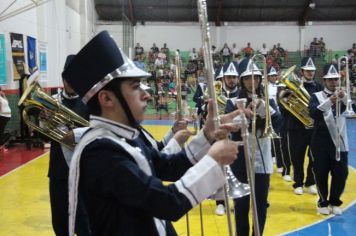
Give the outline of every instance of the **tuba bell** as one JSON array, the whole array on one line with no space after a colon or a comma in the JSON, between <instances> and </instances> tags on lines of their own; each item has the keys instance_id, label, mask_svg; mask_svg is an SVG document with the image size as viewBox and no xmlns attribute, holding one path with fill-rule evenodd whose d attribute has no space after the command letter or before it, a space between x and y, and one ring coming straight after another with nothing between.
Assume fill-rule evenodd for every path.
<instances>
[{"instance_id":1,"label":"tuba bell","mask_svg":"<svg viewBox=\"0 0 356 236\"><path fill-rule=\"evenodd\" d=\"M23 105L22 115L23 119L27 126L37 131L53 140L62 144L71 149L74 149L75 144L64 140L64 138L70 130L79 127L84 127L89 126L89 122L71 110L61 104L60 102L43 91L37 81L38 76L24 91L19 101L18 106ZM39 124L35 123L37 118Z\"/></svg>"},{"instance_id":2,"label":"tuba bell","mask_svg":"<svg viewBox=\"0 0 356 236\"><path fill-rule=\"evenodd\" d=\"M281 79L281 83L286 84L286 89L280 91L278 95L278 102L287 110L299 120L303 123L306 128L312 128L314 122L312 118L310 117L308 105L309 105L310 96L304 87L302 82L300 78L293 72L296 66L295 65L286 70L287 71L282 74Z\"/></svg>"}]
</instances>

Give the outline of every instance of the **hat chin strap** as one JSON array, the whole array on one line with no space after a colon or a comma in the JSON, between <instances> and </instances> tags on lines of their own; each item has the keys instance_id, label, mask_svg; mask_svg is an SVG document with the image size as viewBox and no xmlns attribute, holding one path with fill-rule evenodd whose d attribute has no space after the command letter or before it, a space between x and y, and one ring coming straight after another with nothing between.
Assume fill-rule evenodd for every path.
<instances>
[{"instance_id":1,"label":"hat chin strap","mask_svg":"<svg viewBox=\"0 0 356 236\"><path fill-rule=\"evenodd\" d=\"M120 85L120 90L116 92L116 90L114 93L121 104L124 111L126 115L130 126L136 128L139 126L139 123L135 120L130 108L129 107L127 103L122 94L121 90L121 86Z\"/></svg>"}]
</instances>

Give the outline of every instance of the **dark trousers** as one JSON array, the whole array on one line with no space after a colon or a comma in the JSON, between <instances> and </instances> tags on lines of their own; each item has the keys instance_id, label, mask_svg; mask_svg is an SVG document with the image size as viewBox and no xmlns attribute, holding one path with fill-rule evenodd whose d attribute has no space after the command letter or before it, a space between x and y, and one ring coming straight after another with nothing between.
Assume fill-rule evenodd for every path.
<instances>
[{"instance_id":1,"label":"dark trousers","mask_svg":"<svg viewBox=\"0 0 356 236\"><path fill-rule=\"evenodd\" d=\"M281 132L281 137L282 155L282 165L283 167L282 176L286 175L290 175L291 164L291 160L289 146L289 140L288 133L286 130L285 132Z\"/></svg>"},{"instance_id":2,"label":"dark trousers","mask_svg":"<svg viewBox=\"0 0 356 236\"><path fill-rule=\"evenodd\" d=\"M313 166L319 197L318 203L318 207L327 207L329 204L333 206L339 206L343 203L341 202L340 197L344 190L348 173L348 152L340 152L340 161L336 161L335 156L335 148L331 150L323 145L311 145L311 152L313 160ZM328 185L329 172L331 176L330 194L328 199L329 190Z\"/></svg>"},{"instance_id":3,"label":"dark trousers","mask_svg":"<svg viewBox=\"0 0 356 236\"><path fill-rule=\"evenodd\" d=\"M272 156L276 158L276 164L277 168L282 168L283 166L283 159L282 154L283 156L282 149L282 143L281 138L274 138L276 139L272 139Z\"/></svg>"},{"instance_id":4,"label":"dark trousers","mask_svg":"<svg viewBox=\"0 0 356 236\"><path fill-rule=\"evenodd\" d=\"M0 145L1 145L6 141L4 135L5 128L7 124L10 119L10 117L8 117L0 116Z\"/></svg>"},{"instance_id":5,"label":"dark trousers","mask_svg":"<svg viewBox=\"0 0 356 236\"><path fill-rule=\"evenodd\" d=\"M68 180L62 180L50 179L49 189L50 193L50 198L52 218L52 224L54 232L58 236L69 236L68 229ZM75 233L79 236L90 236L90 230L88 217L82 201L79 197L78 202L76 217Z\"/></svg>"},{"instance_id":6,"label":"dark trousers","mask_svg":"<svg viewBox=\"0 0 356 236\"><path fill-rule=\"evenodd\" d=\"M259 225L260 234L263 235L264 226L266 221L267 209L269 205L267 200L269 191L270 179L270 174L255 174L255 186L256 202ZM235 215L236 231L236 235L241 236L249 236L249 232L250 228L249 220L250 200L250 195L241 198L235 199L234 198ZM239 173L236 177L240 182L247 183L246 173Z\"/></svg>"},{"instance_id":7,"label":"dark trousers","mask_svg":"<svg viewBox=\"0 0 356 236\"><path fill-rule=\"evenodd\" d=\"M305 184L304 181L304 165L305 153L307 148L310 143L311 135L312 130L300 129L290 129L288 134L289 142L289 149L294 172L294 182L293 187L295 188L304 186L303 184L307 187L315 184L314 177L312 171L312 160L308 152L307 156L308 156L309 160L307 170L307 174Z\"/></svg>"}]
</instances>

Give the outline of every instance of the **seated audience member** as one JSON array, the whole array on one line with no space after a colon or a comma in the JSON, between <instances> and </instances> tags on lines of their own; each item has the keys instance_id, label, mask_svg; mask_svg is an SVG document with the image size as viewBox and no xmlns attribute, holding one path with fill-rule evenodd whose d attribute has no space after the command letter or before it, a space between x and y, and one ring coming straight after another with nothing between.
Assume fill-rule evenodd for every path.
<instances>
[{"instance_id":1,"label":"seated audience member","mask_svg":"<svg viewBox=\"0 0 356 236\"><path fill-rule=\"evenodd\" d=\"M197 53L195 48L192 48L192 50L189 54L189 56L190 60L195 61L198 59L198 53Z\"/></svg>"},{"instance_id":2,"label":"seated audience member","mask_svg":"<svg viewBox=\"0 0 356 236\"><path fill-rule=\"evenodd\" d=\"M142 55L144 53L144 49L143 48L140 44L141 43L137 43L135 47L135 56Z\"/></svg>"},{"instance_id":3,"label":"seated audience member","mask_svg":"<svg viewBox=\"0 0 356 236\"><path fill-rule=\"evenodd\" d=\"M320 45L316 37L314 37L312 42L310 44L310 56L312 57L316 57L320 56Z\"/></svg>"},{"instance_id":4,"label":"seated audience member","mask_svg":"<svg viewBox=\"0 0 356 236\"><path fill-rule=\"evenodd\" d=\"M220 52L222 54L223 60L224 62L228 62L230 60L231 52L230 48L228 46L226 42Z\"/></svg>"},{"instance_id":5,"label":"seated audience member","mask_svg":"<svg viewBox=\"0 0 356 236\"><path fill-rule=\"evenodd\" d=\"M157 47L155 43L154 42L151 48L150 47L151 50L154 54L159 52L159 48Z\"/></svg>"},{"instance_id":6,"label":"seated audience member","mask_svg":"<svg viewBox=\"0 0 356 236\"><path fill-rule=\"evenodd\" d=\"M240 50L239 49L236 45L236 43L233 43L231 50L231 51L233 58L235 58L240 54Z\"/></svg>"},{"instance_id":7,"label":"seated audience member","mask_svg":"<svg viewBox=\"0 0 356 236\"><path fill-rule=\"evenodd\" d=\"M253 53L254 51L252 47L251 48L251 44L249 41L247 44L247 47L244 48L243 51L245 55L245 57L250 57Z\"/></svg>"},{"instance_id":8,"label":"seated audience member","mask_svg":"<svg viewBox=\"0 0 356 236\"><path fill-rule=\"evenodd\" d=\"M268 47L267 49L265 42L264 44L263 42L262 47L259 51L260 53L266 57L269 51Z\"/></svg>"}]
</instances>

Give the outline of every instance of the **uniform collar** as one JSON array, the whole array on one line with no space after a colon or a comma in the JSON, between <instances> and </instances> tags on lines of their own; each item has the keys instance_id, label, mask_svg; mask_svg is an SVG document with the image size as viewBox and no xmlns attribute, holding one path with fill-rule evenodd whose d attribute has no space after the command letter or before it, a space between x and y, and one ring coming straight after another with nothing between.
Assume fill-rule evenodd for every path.
<instances>
[{"instance_id":1,"label":"uniform collar","mask_svg":"<svg viewBox=\"0 0 356 236\"><path fill-rule=\"evenodd\" d=\"M90 118L90 127L93 128L104 128L109 130L117 135L126 139L131 140L136 139L139 135L139 131L136 129L125 125L102 117L91 115Z\"/></svg>"},{"instance_id":2,"label":"uniform collar","mask_svg":"<svg viewBox=\"0 0 356 236\"><path fill-rule=\"evenodd\" d=\"M331 91L326 88L324 88L323 92L327 95L332 95L335 93Z\"/></svg>"}]
</instances>

